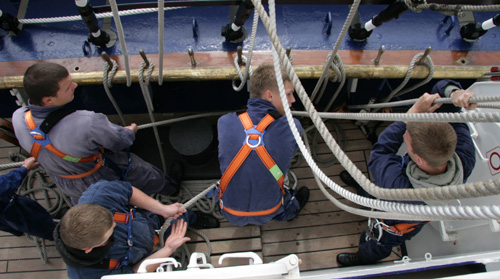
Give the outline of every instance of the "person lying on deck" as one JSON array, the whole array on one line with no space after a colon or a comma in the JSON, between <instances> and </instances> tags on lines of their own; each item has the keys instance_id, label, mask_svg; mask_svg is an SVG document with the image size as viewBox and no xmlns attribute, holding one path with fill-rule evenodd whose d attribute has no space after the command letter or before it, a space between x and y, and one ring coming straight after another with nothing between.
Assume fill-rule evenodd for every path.
<instances>
[{"instance_id":1,"label":"person lying on deck","mask_svg":"<svg viewBox=\"0 0 500 279\"><path fill-rule=\"evenodd\" d=\"M219 189L219 206L223 216L232 224L242 226L249 224L263 225L271 221L285 221L295 219L309 199L309 191L307 187L303 187L294 193L283 185L284 178L290 167L290 162L298 148L287 121L286 117L282 117L285 113L277 83L273 65L269 64L262 64L253 73L249 82L250 90L250 98L247 104L248 108L246 112L242 114L230 113L220 117L218 121L219 159L222 176ZM280 72L282 73L288 106L295 102L293 85L284 69ZM298 120L293 119L300 133L301 126Z\"/></svg>"},{"instance_id":2,"label":"person lying on deck","mask_svg":"<svg viewBox=\"0 0 500 279\"><path fill-rule=\"evenodd\" d=\"M461 184L466 182L475 165L475 151L468 126L464 123L424 122L394 122L385 129L380 135L377 142L372 149L368 166L376 185L386 189L407 188L427 188ZM361 234L357 253L342 253L337 255L337 262L344 266L351 266L375 263L389 256L393 248L400 246L420 232L423 227L427 222L394 220L379 220L372 217L369 221L369 228ZM462 107L468 109L474 109L478 105L469 103L470 98L475 96L475 93L461 89L461 85L457 82L449 80L443 80L435 84L431 91L437 94L424 93L407 113L460 112ZM358 187L358 193L365 196L372 197L356 184L351 177L341 176L342 180L348 185ZM453 105L432 104L438 97L452 97ZM448 201L427 201L425 202L404 202L415 204L446 205ZM404 157L396 155L402 143L406 143L407 153Z\"/></svg>"},{"instance_id":3,"label":"person lying on deck","mask_svg":"<svg viewBox=\"0 0 500 279\"><path fill-rule=\"evenodd\" d=\"M130 152L120 151L130 147L135 139L137 125L133 123L129 126L123 127L111 123L104 114L85 110L71 110L67 106L74 98L74 93L77 86L66 68L58 64L47 62L41 62L31 65L25 72L23 81L24 89L29 98L29 107L21 107L14 112L12 118L15 133L22 148L31 153L51 176L63 193L70 197L73 204L77 203L82 193L86 190L88 186L101 180L124 180L130 182L147 194L175 195L179 190L179 186L183 173L181 163L173 163L168 177L156 167Z\"/></svg>"},{"instance_id":4,"label":"person lying on deck","mask_svg":"<svg viewBox=\"0 0 500 279\"><path fill-rule=\"evenodd\" d=\"M214 228L219 227L219 221L213 216L184 209L180 203L165 205L147 195L126 181L106 181L102 180L90 186L81 197L78 205L72 207L63 217L54 232L54 236L56 247L67 266L68 278L97 279L105 275L135 273L144 260L149 259L169 257L177 248L190 239L184 236L189 225L198 228ZM160 238L157 232L169 216L174 218L169 227L165 232L165 246L153 253L154 247ZM159 264L147 266L149 272L156 270Z\"/></svg>"}]
</instances>

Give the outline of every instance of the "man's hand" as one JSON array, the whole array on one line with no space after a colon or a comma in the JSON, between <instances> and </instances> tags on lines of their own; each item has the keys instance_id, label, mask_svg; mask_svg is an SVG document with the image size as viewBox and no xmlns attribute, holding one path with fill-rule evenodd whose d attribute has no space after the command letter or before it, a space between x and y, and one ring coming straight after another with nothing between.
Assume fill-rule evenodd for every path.
<instances>
[{"instance_id":1,"label":"man's hand","mask_svg":"<svg viewBox=\"0 0 500 279\"><path fill-rule=\"evenodd\" d=\"M450 96L452 98L453 104L457 107L462 107L468 110L472 110L476 108L478 104L476 103L469 103L469 101L471 97L475 97L476 95L475 93L468 90L456 90L451 93Z\"/></svg>"},{"instance_id":2,"label":"man's hand","mask_svg":"<svg viewBox=\"0 0 500 279\"><path fill-rule=\"evenodd\" d=\"M177 224L172 224L172 230L170 235L167 239L166 238L165 245L162 249L170 249L173 251L179 247L186 242L190 240L190 238L185 236L187 230L188 224L183 220L181 219L177 221Z\"/></svg>"},{"instance_id":3,"label":"man's hand","mask_svg":"<svg viewBox=\"0 0 500 279\"><path fill-rule=\"evenodd\" d=\"M24 166L28 171L32 170L36 168L40 165L36 160L34 157L30 157L24 160L24 164L21 166Z\"/></svg>"},{"instance_id":4,"label":"man's hand","mask_svg":"<svg viewBox=\"0 0 500 279\"><path fill-rule=\"evenodd\" d=\"M137 125L134 123L131 124L131 125L123 127L126 129L132 130L134 133L134 134L137 133Z\"/></svg>"},{"instance_id":5,"label":"man's hand","mask_svg":"<svg viewBox=\"0 0 500 279\"><path fill-rule=\"evenodd\" d=\"M160 212L156 214L158 214L166 218L171 217L175 219L182 215L182 214L186 212L186 209L181 207L184 205L180 203L174 203L176 204L167 205L163 205Z\"/></svg>"},{"instance_id":6,"label":"man's hand","mask_svg":"<svg viewBox=\"0 0 500 279\"><path fill-rule=\"evenodd\" d=\"M434 94L424 93L417 101L408 111L407 113L431 113L438 109L442 104L433 104L433 103L436 99L440 98L439 94Z\"/></svg>"}]
</instances>

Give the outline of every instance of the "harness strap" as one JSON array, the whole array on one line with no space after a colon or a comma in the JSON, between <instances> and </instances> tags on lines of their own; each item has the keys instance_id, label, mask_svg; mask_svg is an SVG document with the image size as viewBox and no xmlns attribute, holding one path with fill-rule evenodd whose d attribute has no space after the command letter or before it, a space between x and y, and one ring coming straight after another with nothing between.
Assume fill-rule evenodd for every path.
<instances>
[{"instance_id":1,"label":"harness strap","mask_svg":"<svg viewBox=\"0 0 500 279\"><path fill-rule=\"evenodd\" d=\"M102 160L102 149L96 154L82 158L69 155L55 148L50 141L47 134L54 125L61 119L68 114L72 112L71 110L61 112L55 111L59 113L52 117L52 112L46 119L52 119L48 122L44 121L40 127L37 126L29 109L25 114L25 120L31 132L33 139L32 147L30 153L37 159L42 148L46 149L57 156L67 161L78 163L83 163L97 161L97 164L91 170L81 174L71 175L59 175L60 177L74 179L85 177L94 173L104 164Z\"/></svg>"},{"instance_id":2,"label":"harness strap","mask_svg":"<svg viewBox=\"0 0 500 279\"><path fill-rule=\"evenodd\" d=\"M276 180L282 190L283 196L286 192L283 186L284 178L283 174L262 143L263 134L265 130L275 119L272 115L267 114L255 127L247 112L238 115L247 136L246 141L242 146L225 171L221 178L219 186L220 187L219 196L221 210L222 209L233 215L240 216L257 216L268 215L278 210L283 203L283 197L277 205L270 209L252 212L239 211L223 206L223 202L222 200L223 194L234 175L246 159L252 150L255 150L261 160ZM257 144L253 145L249 144L249 140L258 140ZM252 129L256 129L258 133L251 133Z\"/></svg>"},{"instance_id":3,"label":"harness strap","mask_svg":"<svg viewBox=\"0 0 500 279\"><path fill-rule=\"evenodd\" d=\"M128 249L126 255L119 260L115 259L109 259L109 269L117 269L123 266L129 265L127 264L132 255L133 240L132 239L132 222L131 222L134 218L135 208L131 208L129 212L125 213L120 212L116 212L113 216L114 223L115 222L127 224L127 229L128 235L127 239Z\"/></svg>"},{"instance_id":4,"label":"harness strap","mask_svg":"<svg viewBox=\"0 0 500 279\"><path fill-rule=\"evenodd\" d=\"M425 221L427 222L413 223L403 223L397 224L390 226L388 226L384 224L384 230L389 230L395 233L400 236L401 236L407 233L414 231L416 226L428 223L430 221Z\"/></svg>"}]
</instances>

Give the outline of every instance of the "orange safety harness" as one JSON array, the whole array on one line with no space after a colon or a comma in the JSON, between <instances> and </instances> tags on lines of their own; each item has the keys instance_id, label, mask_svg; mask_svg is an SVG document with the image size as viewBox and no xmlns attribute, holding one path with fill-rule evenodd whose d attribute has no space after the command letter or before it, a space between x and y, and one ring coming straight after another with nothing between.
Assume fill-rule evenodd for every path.
<instances>
[{"instance_id":1,"label":"orange safety harness","mask_svg":"<svg viewBox=\"0 0 500 279\"><path fill-rule=\"evenodd\" d=\"M131 251L133 246L133 242L132 237L133 236L132 229L132 221L134 217L135 208L130 208L130 212L124 213L119 212L115 212L114 217L113 215L114 222L127 224L128 236L127 243L129 247L127 253L121 260L113 259L109 259L108 269L117 269L123 266L128 265L128 262L132 256ZM152 249L156 246L159 241L159 236L156 232L154 236L154 241Z\"/></svg>"},{"instance_id":2,"label":"orange safety harness","mask_svg":"<svg viewBox=\"0 0 500 279\"><path fill-rule=\"evenodd\" d=\"M53 146L49 139L47 130L44 132L41 127L44 127L45 120L40 126L37 126L33 118L30 109L25 114L25 119L33 139L32 147L30 153L37 159L42 148L46 149L64 160L76 163L83 163L96 161L97 162L93 169L84 173L73 175L59 175L60 177L72 179L76 179L85 177L90 175L96 172L100 167L104 165L102 150L98 151L98 153L87 157L81 158L69 155L59 150ZM56 122L66 115L68 114L64 114L54 121ZM55 123L51 125L52 127Z\"/></svg>"},{"instance_id":3,"label":"orange safety harness","mask_svg":"<svg viewBox=\"0 0 500 279\"><path fill-rule=\"evenodd\" d=\"M395 224L390 226L385 224L383 220L379 220L375 218L369 218L367 233L367 235L370 238L376 240L378 243L382 237L382 230L392 235L398 236L402 236L415 230L415 227L421 225L428 223L429 221L422 222L416 223L403 223Z\"/></svg>"},{"instance_id":4,"label":"orange safety harness","mask_svg":"<svg viewBox=\"0 0 500 279\"><path fill-rule=\"evenodd\" d=\"M235 210L223 205L223 194L234 175L252 151L256 151L259 157L280 186L283 195L285 195L285 190L283 186L284 176L282 172L267 151L263 143L263 137L265 129L276 119L268 113L259 123L260 124L254 126L247 112L239 114L239 118L245 130L246 136L245 142L242 146L225 171L221 178L219 185L220 189L219 193L220 209L236 216L259 216L268 215L279 209L283 203L283 197L278 204L271 208L266 210L256 211L251 212Z\"/></svg>"}]
</instances>

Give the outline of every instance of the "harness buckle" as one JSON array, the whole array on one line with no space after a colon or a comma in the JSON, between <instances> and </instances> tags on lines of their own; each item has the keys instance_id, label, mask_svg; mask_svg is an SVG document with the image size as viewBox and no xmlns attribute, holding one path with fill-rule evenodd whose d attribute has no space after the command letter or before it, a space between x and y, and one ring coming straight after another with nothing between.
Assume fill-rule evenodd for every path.
<instances>
[{"instance_id":1,"label":"harness buckle","mask_svg":"<svg viewBox=\"0 0 500 279\"><path fill-rule=\"evenodd\" d=\"M133 241L130 239L128 239L127 242L128 246L131 247L133 246Z\"/></svg>"},{"instance_id":2,"label":"harness buckle","mask_svg":"<svg viewBox=\"0 0 500 279\"><path fill-rule=\"evenodd\" d=\"M251 148L253 149L259 146L262 142L262 136L259 136L259 139L257 144L253 145L249 143L249 136L248 134L245 140L245 144Z\"/></svg>"}]
</instances>

